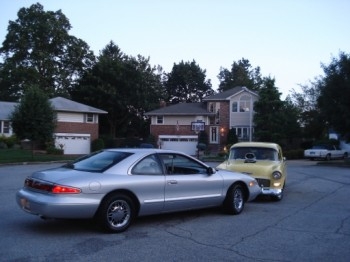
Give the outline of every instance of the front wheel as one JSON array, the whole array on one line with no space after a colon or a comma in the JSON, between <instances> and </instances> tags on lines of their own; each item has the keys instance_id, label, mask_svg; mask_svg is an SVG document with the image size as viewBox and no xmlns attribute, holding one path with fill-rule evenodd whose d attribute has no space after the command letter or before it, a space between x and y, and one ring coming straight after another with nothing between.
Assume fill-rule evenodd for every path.
<instances>
[{"instance_id":1,"label":"front wheel","mask_svg":"<svg viewBox=\"0 0 350 262\"><path fill-rule=\"evenodd\" d=\"M226 213L231 214L239 214L243 211L245 202L244 199L244 193L243 189L241 185L236 184L236 185L231 186L227 193L226 198L224 202L224 209Z\"/></svg>"},{"instance_id":2,"label":"front wheel","mask_svg":"<svg viewBox=\"0 0 350 262\"><path fill-rule=\"evenodd\" d=\"M130 225L135 216L135 208L132 200L126 195L115 194L108 197L102 202L100 207L96 215L97 222L100 227L105 231L113 233L119 233L125 231Z\"/></svg>"}]
</instances>

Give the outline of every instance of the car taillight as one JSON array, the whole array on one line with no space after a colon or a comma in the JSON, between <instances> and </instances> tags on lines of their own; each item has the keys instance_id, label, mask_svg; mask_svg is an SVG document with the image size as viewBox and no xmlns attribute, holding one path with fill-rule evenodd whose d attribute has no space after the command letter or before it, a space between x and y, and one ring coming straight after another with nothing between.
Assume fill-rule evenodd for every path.
<instances>
[{"instance_id":1,"label":"car taillight","mask_svg":"<svg viewBox=\"0 0 350 262\"><path fill-rule=\"evenodd\" d=\"M49 193L58 194L76 194L81 193L81 189L73 187L55 184L30 178L27 178L24 183L25 187L31 188L38 191L44 191Z\"/></svg>"},{"instance_id":2,"label":"car taillight","mask_svg":"<svg viewBox=\"0 0 350 262\"><path fill-rule=\"evenodd\" d=\"M71 187L59 185L54 185L52 188L51 192L55 194L77 194L81 192L82 191L78 188Z\"/></svg>"}]
</instances>

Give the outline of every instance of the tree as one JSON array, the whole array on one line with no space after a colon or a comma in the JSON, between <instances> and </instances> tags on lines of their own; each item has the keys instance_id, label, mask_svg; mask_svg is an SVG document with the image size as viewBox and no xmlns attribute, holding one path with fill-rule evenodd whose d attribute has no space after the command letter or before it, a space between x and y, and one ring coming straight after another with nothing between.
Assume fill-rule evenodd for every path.
<instances>
[{"instance_id":1,"label":"tree","mask_svg":"<svg viewBox=\"0 0 350 262\"><path fill-rule=\"evenodd\" d=\"M60 10L55 12L43 10L43 6L38 3L26 8L21 8L18 13L18 17L16 21L9 21L8 32L0 50L0 54L4 62L0 69L2 78L0 86L0 99L5 99L9 101L17 101L29 86L35 85L45 92L49 97L58 96L68 96L70 90L76 81L86 69L91 67L95 59L87 44L82 40L68 34L68 32L71 28L69 21L64 14Z\"/></svg>"},{"instance_id":2,"label":"tree","mask_svg":"<svg viewBox=\"0 0 350 262\"><path fill-rule=\"evenodd\" d=\"M158 107L162 91L160 79L160 68L150 67L149 60L139 55L137 58L126 55L111 41L101 52L97 62L91 70L87 70L71 94L74 100L86 103L104 110L108 112L107 116L102 116L101 121L106 118L109 129L107 132L113 137L117 136L122 137L128 135L128 129L132 128L134 133L144 135L144 131L149 129L145 127L143 114Z\"/></svg>"},{"instance_id":3,"label":"tree","mask_svg":"<svg viewBox=\"0 0 350 262\"><path fill-rule=\"evenodd\" d=\"M319 90L317 86L316 82L310 82L310 85L301 85L301 92L297 92L293 89L291 95L287 97L299 111L298 116L299 114L298 120L301 127L302 133L302 137L309 140L318 140L322 139L325 133L325 129L326 125L325 121L321 115L320 108L318 107L317 100L319 96Z\"/></svg>"},{"instance_id":4,"label":"tree","mask_svg":"<svg viewBox=\"0 0 350 262\"><path fill-rule=\"evenodd\" d=\"M341 52L338 59L334 58L328 66L323 64L322 66L325 74L325 76L318 81L317 86L320 93L317 101L323 118L327 121L328 127L333 128L342 135L346 136L350 139L350 63L350 55L343 52Z\"/></svg>"},{"instance_id":5,"label":"tree","mask_svg":"<svg viewBox=\"0 0 350 262\"><path fill-rule=\"evenodd\" d=\"M205 80L206 76L206 71L201 69L194 60L191 62L184 62L182 61L178 64L174 64L171 72L168 74L166 76L165 86L167 95L167 101L171 103L190 102L201 102L204 97L214 94L214 90L210 87L212 86L210 80Z\"/></svg>"},{"instance_id":6,"label":"tree","mask_svg":"<svg viewBox=\"0 0 350 262\"><path fill-rule=\"evenodd\" d=\"M37 87L34 86L28 89L27 89L19 104L15 108L10 118L12 123L12 127L14 132L18 138L23 139L28 139L34 142L44 143L52 141L55 127L56 123L56 115L54 110L50 102L45 94Z\"/></svg>"},{"instance_id":7,"label":"tree","mask_svg":"<svg viewBox=\"0 0 350 262\"><path fill-rule=\"evenodd\" d=\"M281 94L275 86L275 79L265 78L262 86L259 92L259 100L254 103L254 109L255 113L254 117L255 131L255 138L257 141L272 142L279 142L284 136L282 132L281 128L284 124L285 119L283 117L282 113L283 107L283 103L280 99Z\"/></svg>"},{"instance_id":8,"label":"tree","mask_svg":"<svg viewBox=\"0 0 350 262\"><path fill-rule=\"evenodd\" d=\"M262 80L260 72L260 67L252 68L251 64L250 64L249 60L243 58L237 62L233 62L232 66L230 71L229 69L221 68L218 77L220 81L218 92L222 92L237 86L244 86L254 91L258 91L262 83Z\"/></svg>"}]
</instances>

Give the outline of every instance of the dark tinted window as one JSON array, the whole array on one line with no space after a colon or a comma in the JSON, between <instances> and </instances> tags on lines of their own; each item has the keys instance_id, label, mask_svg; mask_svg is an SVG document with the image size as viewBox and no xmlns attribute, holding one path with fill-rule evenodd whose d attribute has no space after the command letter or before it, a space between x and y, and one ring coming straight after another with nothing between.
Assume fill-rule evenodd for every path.
<instances>
[{"instance_id":1,"label":"dark tinted window","mask_svg":"<svg viewBox=\"0 0 350 262\"><path fill-rule=\"evenodd\" d=\"M72 163L65 165L65 167L71 168L77 170L87 171L94 172L102 172L105 170L118 163L132 154L132 153L125 152L111 151L100 151L83 157L79 159Z\"/></svg>"}]
</instances>

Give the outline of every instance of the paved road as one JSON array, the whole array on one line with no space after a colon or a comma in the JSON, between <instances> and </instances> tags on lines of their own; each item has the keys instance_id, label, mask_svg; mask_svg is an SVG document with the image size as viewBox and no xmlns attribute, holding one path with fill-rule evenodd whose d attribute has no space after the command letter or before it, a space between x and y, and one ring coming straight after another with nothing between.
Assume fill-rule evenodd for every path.
<instances>
[{"instance_id":1,"label":"paved road","mask_svg":"<svg viewBox=\"0 0 350 262\"><path fill-rule=\"evenodd\" d=\"M271 202L267 199L260 199L246 205L244 212L236 217L223 214L217 209L205 210L140 218L123 234L102 234L88 221L54 220L44 221L34 216L26 214L16 206L14 198L15 192L20 188L27 173L35 170L53 167L58 165L0 166L0 190L1 208L0 231L0 261L319 261L350 261L350 169L324 166L316 166L315 162L303 161L289 161L288 168L289 177L285 197L281 202Z\"/></svg>"}]
</instances>

